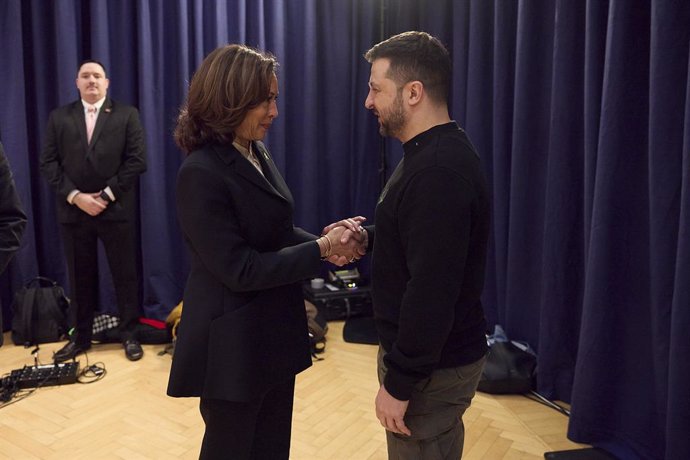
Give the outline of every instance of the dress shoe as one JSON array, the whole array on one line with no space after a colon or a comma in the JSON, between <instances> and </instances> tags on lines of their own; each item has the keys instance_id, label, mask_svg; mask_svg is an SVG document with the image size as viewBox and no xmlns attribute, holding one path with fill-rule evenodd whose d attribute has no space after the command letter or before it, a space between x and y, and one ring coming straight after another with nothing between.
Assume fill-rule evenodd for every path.
<instances>
[{"instance_id":1,"label":"dress shoe","mask_svg":"<svg viewBox=\"0 0 690 460\"><path fill-rule=\"evenodd\" d=\"M81 345L76 342L70 341L58 351L54 353L53 358L54 363L58 364L75 358L78 355L86 351L92 347L89 345Z\"/></svg>"},{"instance_id":2,"label":"dress shoe","mask_svg":"<svg viewBox=\"0 0 690 460\"><path fill-rule=\"evenodd\" d=\"M131 361L135 361L141 359L143 355L143 350L139 342L133 339L126 340L123 345L124 347L126 357Z\"/></svg>"}]
</instances>

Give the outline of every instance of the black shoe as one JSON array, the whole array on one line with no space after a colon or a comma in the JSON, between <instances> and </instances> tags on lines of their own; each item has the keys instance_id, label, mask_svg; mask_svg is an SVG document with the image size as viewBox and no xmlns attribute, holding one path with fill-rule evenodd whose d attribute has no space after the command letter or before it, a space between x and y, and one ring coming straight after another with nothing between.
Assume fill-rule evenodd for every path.
<instances>
[{"instance_id":1,"label":"black shoe","mask_svg":"<svg viewBox=\"0 0 690 460\"><path fill-rule=\"evenodd\" d=\"M54 353L53 358L54 363L58 364L68 360L73 359L78 355L86 351L92 347L89 345L81 345L73 341L70 341L63 347L58 351Z\"/></svg>"},{"instance_id":2,"label":"black shoe","mask_svg":"<svg viewBox=\"0 0 690 460\"><path fill-rule=\"evenodd\" d=\"M123 345L124 347L126 357L131 361L135 361L141 359L143 355L143 350L139 342L133 339L126 340Z\"/></svg>"}]
</instances>

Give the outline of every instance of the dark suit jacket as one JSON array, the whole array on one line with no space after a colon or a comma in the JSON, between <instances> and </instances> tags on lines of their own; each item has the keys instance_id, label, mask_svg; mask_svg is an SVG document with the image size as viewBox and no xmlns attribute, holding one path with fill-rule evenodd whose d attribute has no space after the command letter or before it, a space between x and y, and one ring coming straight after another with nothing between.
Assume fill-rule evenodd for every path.
<instances>
[{"instance_id":1,"label":"dark suit jacket","mask_svg":"<svg viewBox=\"0 0 690 460\"><path fill-rule=\"evenodd\" d=\"M293 202L291 194L263 145L255 142L254 147L260 160L266 179L233 147L210 146L194 152L187 157L178 173L176 198L179 222L191 255L191 268L185 291L182 315L177 337L167 393L172 396L192 396L237 401L248 401L263 393L272 383L283 382L311 365L305 309L300 281L318 274L320 265L319 250L315 236L293 226Z\"/></svg>"},{"instance_id":2,"label":"dark suit jacket","mask_svg":"<svg viewBox=\"0 0 690 460\"><path fill-rule=\"evenodd\" d=\"M50 114L40 161L41 171L56 192L58 220L62 223L76 222L88 214L67 202L67 197L71 191L76 189L88 193L97 192L109 186L117 200L96 218L106 220L128 220L133 218L136 207L135 187L139 175L146 170L145 148L142 128L137 108L118 103L107 96L98 116L91 143L87 145L87 139L83 103L79 100L54 110Z\"/></svg>"},{"instance_id":3,"label":"dark suit jacket","mask_svg":"<svg viewBox=\"0 0 690 460\"><path fill-rule=\"evenodd\" d=\"M1 141L0 143L0 272L1 274L9 262L12 256L19 247L20 241L27 222L26 216L23 211L14 184L11 171L3 149Z\"/></svg>"}]
</instances>

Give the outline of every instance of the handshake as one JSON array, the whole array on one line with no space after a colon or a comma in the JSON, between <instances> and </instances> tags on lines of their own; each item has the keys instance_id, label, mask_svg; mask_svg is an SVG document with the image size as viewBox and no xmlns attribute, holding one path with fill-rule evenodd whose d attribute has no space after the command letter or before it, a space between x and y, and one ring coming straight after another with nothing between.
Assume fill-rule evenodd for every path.
<instances>
[{"instance_id":1,"label":"handshake","mask_svg":"<svg viewBox=\"0 0 690 460\"><path fill-rule=\"evenodd\" d=\"M368 236L367 231L360 225L367 219L361 216L357 216L333 223L324 228L321 237L316 240L319 246L322 258L338 266L342 266L356 261L366 254L366 250L368 243Z\"/></svg>"}]
</instances>

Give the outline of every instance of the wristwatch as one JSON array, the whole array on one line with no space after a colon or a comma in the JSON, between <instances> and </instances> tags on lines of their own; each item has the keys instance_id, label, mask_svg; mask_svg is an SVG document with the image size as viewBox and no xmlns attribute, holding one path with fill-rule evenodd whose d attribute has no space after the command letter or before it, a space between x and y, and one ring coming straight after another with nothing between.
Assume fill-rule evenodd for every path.
<instances>
[{"instance_id":1,"label":"wristwatch","mask_svg":"<svg viewBox=\"0 0 690 460\"><path fill-rule=\"evenodd\" d=\"M109 203L113 201L111 199L110 197L105 190L102 190L100 193L100 198Z\"/></svg>"}]
</instances>

